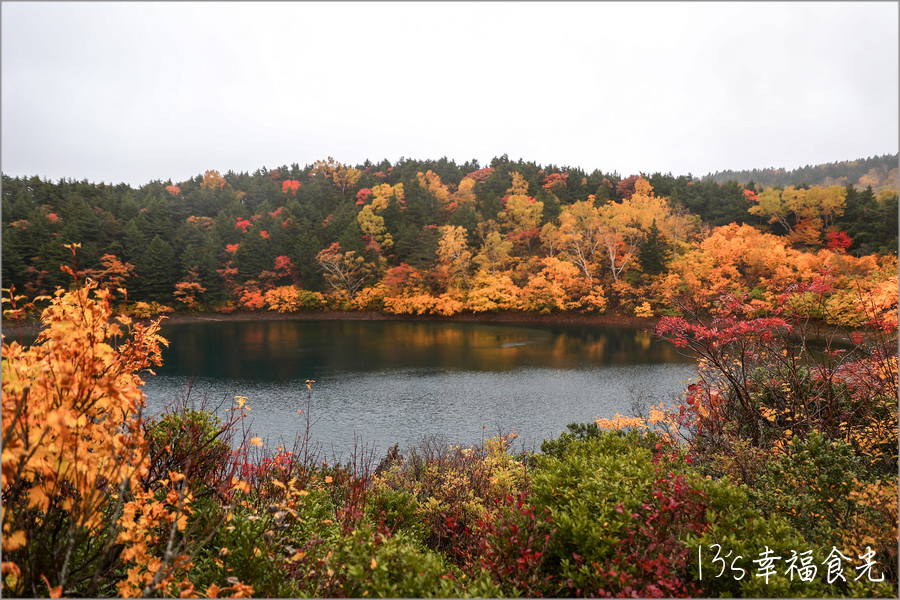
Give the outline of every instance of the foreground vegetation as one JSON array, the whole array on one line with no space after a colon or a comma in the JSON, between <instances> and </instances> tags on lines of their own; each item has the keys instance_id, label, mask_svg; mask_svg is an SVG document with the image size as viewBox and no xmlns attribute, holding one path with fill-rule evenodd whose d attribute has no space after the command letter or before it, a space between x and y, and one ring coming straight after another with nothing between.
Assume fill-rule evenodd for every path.
<instances>
[{"instance_id":1,"label":"foreground vegetation","mask_svg":"<svg viewBox=\"0 0 900 600\"><path fill-rule=\"evenodd\" d=\"M345 464L322 463L305 430L292 448L269 448L248 429L248 398L237 397L228 411L190 410L186 398L155 419L144 418L140 373L160 362L159 321L136 321L114 310L113 291L68 269L76 284L57 291L41 317L45 326L32 347L3 343L2 468L4 596L398 596L402 597L587 596L897 596L897 309L861 295L855 305L861 327L849 332L828 325L837 293L826 273L777 297L778 310L765 312L750 296L719 295L704 319L662 318L657 333L698 358L698 377L676 406L648 406L645 413L574 426L532 455L511 452L512 433L465 449L430 440L401 453L395 447L379 464L361 452Z\"/></svg>"}]
</instances>

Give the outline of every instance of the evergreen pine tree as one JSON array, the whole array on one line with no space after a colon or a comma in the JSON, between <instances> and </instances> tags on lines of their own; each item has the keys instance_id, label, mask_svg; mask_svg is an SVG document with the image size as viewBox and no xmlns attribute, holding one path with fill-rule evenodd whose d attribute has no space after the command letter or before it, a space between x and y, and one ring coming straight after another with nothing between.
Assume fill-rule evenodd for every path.
<instances>
[{"instance_id":1,"label":"evergreen pine tree","mask_svg":"<svg viewBox=\"0 0 900 600\"><path fill-rule=\"evenodd\" d=\"M639 262L644 273L654 275L664 272L667 264L672 259L672 253L671 249L662 235L654 219L647 233L647 237L641 246L639 254Z\"/></svg>"},{"instance_id":2,"label":"evergreen pine tree","mask_svg":"<svg viewBox=\"0 0 900 600\"><path fill-rule=\"evenodd\" d=\"M175 259L175 252L170 244L157 235L148 244L144 253L136 265L136 275L135 282L139 299L155 301L171 304L173 300L174 284L178 275L178 266Z\"/></svg>"}]
</instances>

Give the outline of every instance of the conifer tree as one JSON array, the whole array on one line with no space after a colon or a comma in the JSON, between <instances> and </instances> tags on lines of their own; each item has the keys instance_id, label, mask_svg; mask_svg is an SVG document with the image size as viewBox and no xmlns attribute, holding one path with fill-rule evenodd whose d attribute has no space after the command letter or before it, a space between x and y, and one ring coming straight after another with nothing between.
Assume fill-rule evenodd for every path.
<instances>
[{"instance_id":1,"label":"conifer tree","mask_svg":"<svg viewBox=\"0 0 900 600\"><path fill-rule=\"evenodd\" d=\"M661 234L655 219L654 219L641 246L639 254L639 262L644 273L651 275L655 275L665 271L666 266L672 257L672 251Z\"/></svg>"}]
</instances>

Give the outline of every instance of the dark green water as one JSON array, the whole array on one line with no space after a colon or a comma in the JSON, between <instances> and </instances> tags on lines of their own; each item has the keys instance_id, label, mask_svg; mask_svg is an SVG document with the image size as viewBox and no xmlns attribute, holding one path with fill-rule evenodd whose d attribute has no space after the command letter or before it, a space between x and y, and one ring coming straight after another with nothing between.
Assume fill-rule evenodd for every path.
<instances>
[{"instance_id":1,"label":"dark green water","mask_svg":"<svg viewBox=\"0 0 900 600\"><path fill-rule=\"evenodd\" d=\"M648 332L635 329L570 326L534 326L394 321L235 321L167 325L162 332L171 342L156 376L147 377L148 409L156 411L187 389L192 381L190 398L197 404L230 404L234 396L247 396L255 433L274 445L284 442L288 447L305 427L305 416L296 413L307 405L306 379L314 379L312 399L313 438L331 455L347 458L355 441L381 454L394 442L405 448L427 435L440 435L453 444L476 444L486 435L518 431L519 441L529 448L565 430L565 425L629 412L633 398L667 399L680 393L694 373L694 364Z\"/></svg>"}]
</instances>

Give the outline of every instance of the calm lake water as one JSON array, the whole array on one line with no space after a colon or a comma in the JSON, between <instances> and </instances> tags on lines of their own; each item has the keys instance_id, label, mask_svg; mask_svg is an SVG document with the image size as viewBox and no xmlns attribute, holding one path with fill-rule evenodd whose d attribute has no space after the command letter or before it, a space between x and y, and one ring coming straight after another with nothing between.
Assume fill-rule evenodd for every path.
<instances>
[{"instance_id":1,"label":"calm lake water","mask_svg":"<svg viewBox=\"0 0 900 600\"><path fill-rule=\"evenodd\" d=\"M312 379L312 437L330 457L349 458L354 442L382 456L394 442L405 448L434 433L452 444L474 444L488 436L516 431L523 446L538 448L541 440L558 435L570 423L628 413L634 398L668 399L680 393L694 374L694 364L648 332L637 329L572 326L529 326L434 322L374 321L301 321L291 320L176 324L164 326L163 334L171 342L156 376L147 377L148 410L157 412L192 385L189 398L196 404L231 406L234 396L247 396L253 433L264 438L270 446L290 445L304 431L307 400L306 379Z\"/></svg>"}]
</instances>

